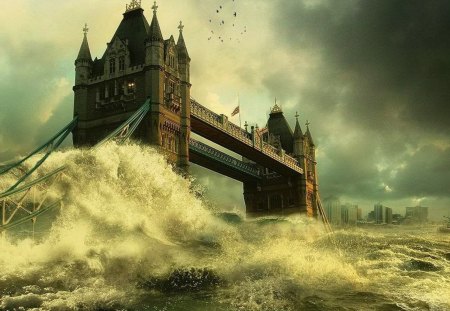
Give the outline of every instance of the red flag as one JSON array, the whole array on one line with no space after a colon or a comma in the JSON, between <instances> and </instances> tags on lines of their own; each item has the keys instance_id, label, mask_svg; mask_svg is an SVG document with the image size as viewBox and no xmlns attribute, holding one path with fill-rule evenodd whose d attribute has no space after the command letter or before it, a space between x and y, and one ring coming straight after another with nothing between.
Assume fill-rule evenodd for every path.
<instances>
[{"instance_id":1,"label":"red flag","mask_svg":"<svg viewBox=\"0 0 450 311\"><path fill-rule=\"evenodd\" d=\"M240 112L240 108L238 105L233 111L231 114L231 116L233 116L239 113Z\"/></svg>"}]
</instances>

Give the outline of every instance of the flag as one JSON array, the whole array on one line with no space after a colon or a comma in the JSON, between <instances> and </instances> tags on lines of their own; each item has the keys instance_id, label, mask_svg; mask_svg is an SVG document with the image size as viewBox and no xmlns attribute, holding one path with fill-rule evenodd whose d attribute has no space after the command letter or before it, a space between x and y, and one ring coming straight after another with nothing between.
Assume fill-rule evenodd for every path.
<instances>
[{"instance_id":1,"label":"flag","mask_svg":"<svg viewBox=\"0 0 450 311\"><path fill-rule=\"evenodd\" d=\"M231 116L233 116L239 113L240 112L240 108L238 105L233 111L231 114Z\"/></svg>"}]
</instances>

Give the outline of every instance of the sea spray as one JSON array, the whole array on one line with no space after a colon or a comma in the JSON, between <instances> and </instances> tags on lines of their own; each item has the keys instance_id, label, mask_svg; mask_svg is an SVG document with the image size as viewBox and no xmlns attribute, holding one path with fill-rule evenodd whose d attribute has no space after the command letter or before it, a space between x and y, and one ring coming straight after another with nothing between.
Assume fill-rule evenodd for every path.
<instances>
[{"instance_id":1,"label":"sea spray","mask_svg":"<svg viewBox=\"0 0 450 311\"><path fill-rule=\"evenodd\" d=\"M16 239L13 232L8 232L9 238L0 247L0 309L71 310L309 310L421 310L446 310L450 304L448 300L450 273L448 241L431 235L427 238L381 231L343 230L327 235L318 221L301 216L244 219L212 211L193 188L191 181L177 175L161 154L151 147L133 144L121 146L112 143L96 150L70 150L54 153L34 177L40 176L64 164L68 166L59 181L52 186L49 201L61 198L64 203L55 220L47 224L47 233L39 239ZM2 190L13 178L0 179ZM45 223L52 215L42 215L37 223Z\"/></svg>"}]
</instances>

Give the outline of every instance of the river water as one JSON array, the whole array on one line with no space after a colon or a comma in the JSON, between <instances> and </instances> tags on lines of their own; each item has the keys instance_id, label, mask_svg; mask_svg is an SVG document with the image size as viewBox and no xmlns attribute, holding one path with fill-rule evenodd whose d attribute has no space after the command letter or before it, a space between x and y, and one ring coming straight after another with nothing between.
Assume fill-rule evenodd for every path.
<instances>
[{"instance_id":1,"label":"river water","mask_svg":"<svg viewBox=\"0 0 450 311\"><path fill-rule=\"evenodd\" d=\"M67 168L60 181L52 186L49 202L62 196L64 204L62 209L38 218L35 240L23 233L25 226L9 233L0 243L0 310L275 310L450 310L450 235L437 233L436 227L390 227L338 230L331 234L325 234L322 225L317 221L301 217L247 219L237 214L219 212L201 199L201 189L174 173L163 157L151 148L136 145L120 146L110 144L94 151L69 150L52 155L39 173L48 172L65 163ZM0 182L2 190L13 181L3 178Z\"/></svg>"}]
</instances>

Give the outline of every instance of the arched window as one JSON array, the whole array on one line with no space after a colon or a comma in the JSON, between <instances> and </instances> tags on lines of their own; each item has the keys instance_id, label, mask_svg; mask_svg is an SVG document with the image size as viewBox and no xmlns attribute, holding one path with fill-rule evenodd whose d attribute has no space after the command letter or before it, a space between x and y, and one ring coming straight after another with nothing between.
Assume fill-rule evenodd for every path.
<instances>
[{"instance_id":1,"label":"arched window","mask_svg":"<svg viewBox=\"0 0 450 311\"><path fill-rule=\"evenodd\" d=\"M109 62L110 68L110 70L109 70L111 74L114 73L115 73L116 67L116 62L115 58L111 58Z\"/></svg>"},{"instance_id":2,"label":"arched window","mask_svg":"<svg viewBox=\"0 0 450 311\"><path fill-rule=\"evenodd\" d=\"M125 56L120 56L119 59L119 71L124 71L125 69Z\"/></svg>"}]
</instances>

